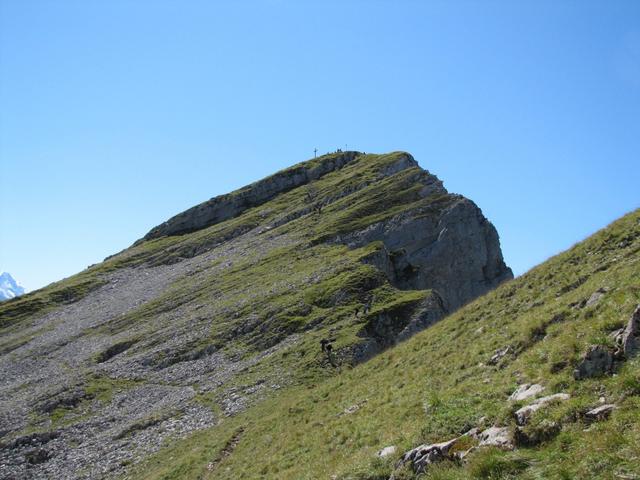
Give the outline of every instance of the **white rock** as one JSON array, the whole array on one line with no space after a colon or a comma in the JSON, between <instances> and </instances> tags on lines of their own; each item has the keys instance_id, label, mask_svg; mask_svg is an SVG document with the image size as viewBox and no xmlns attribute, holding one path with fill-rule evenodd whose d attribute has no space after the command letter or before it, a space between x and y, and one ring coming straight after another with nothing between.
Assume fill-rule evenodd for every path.
<instances>
[{"instance_id":1,"label":"white rock","mask_svg":"<svg viewBox=\"0 0 640 480\"><path fill-rule=\"evenodd\" d=\"M446 459L450 458L449 453L450 448L454 445L458 438L454 438L454 439L444 442L429 445L423 444L405 453L399 463L401 465L410 461L415 473L424 473L430 464L436 463Z\"/></svg>"},{"instance_id":2,"label":"white rock","mask_svg":"<svg viewBox=\"0 0 640 480\"><path fill-rule=\"evenodd\" d=\"M476 435L476 438L480 441L479 446L495 446L508 449L513 449L513 444L509 430L507 427L491 427Z\"/></svg>"},{"instance_id":3,"label":"white rock","mask_svg":"<svg viewBox=\"0 0 640 480\"><path fill-rule=\"evenodd\" d=\"M520 386L510 395L509 400L514 401L519 401L524 400L531 397L535 397L543 391L544 391L544 386L537 384L524 384Z\"/></svg>"},{"instance_id":4,"label":"white rock","mask_svg":"<svg viewBox=\"0 0 640 480\"><path fill-rule=\"evenodd\" d=\"M397 450L397 446L387 446L377 452L377 456L381 458L385 458L389 456L391 456L395 454Z\"/></svg>"}]
</instances>

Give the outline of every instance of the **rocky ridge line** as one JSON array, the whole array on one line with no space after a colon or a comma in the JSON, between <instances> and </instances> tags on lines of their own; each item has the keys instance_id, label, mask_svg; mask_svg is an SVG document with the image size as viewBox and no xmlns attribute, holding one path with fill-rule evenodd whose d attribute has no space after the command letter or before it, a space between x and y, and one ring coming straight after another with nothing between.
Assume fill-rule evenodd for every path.
<instances>
[{"instance_id":1,"label":"rocky ridge line","mask_svg":"<svg viewBox=\"0 0 640 480\"><path fill-rule=\"evenodd\" d=\"M196 231L238 216L247 210L260 205L274 198L278 195L301 186L339 169L359 157L362 153L354 151L349 151L319 157L317 161L307 162L289 168L230 193L215 197L176 215L165 222L155 227L143 237L143 241L170 235L178 235Z\"/></svg>"}]
</instances>

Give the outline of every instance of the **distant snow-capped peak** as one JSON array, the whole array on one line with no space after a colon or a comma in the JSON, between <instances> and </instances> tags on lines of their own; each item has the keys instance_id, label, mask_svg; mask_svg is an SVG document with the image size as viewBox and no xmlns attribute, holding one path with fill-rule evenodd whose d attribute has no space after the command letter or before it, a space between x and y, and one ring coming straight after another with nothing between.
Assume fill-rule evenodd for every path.
<instances>
[{"instance_id":1,"label":"distant snow-capped peak","mask_svg":"<svg viewBox=\"0 0 640 480\"><path fill-rule=\"evenodd\" d=\"M5 300L11 299L15 297L19 296L25 293L24 288L17 283L11 275L7 272L3 272L0 276L0 301Z\"/></svg>"}]
</instances>

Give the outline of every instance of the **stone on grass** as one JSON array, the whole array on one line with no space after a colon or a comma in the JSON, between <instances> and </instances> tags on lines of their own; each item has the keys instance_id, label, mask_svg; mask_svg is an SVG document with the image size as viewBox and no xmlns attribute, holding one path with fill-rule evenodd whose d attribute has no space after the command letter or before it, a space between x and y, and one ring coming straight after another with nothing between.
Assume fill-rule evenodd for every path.
<instances>
[{"instance_id":1,"label":"stone on grass","mask_svg":"<svg viewBox=\"0 0 640 480\"><path fill-rule=\"evenodd\" d=\"M497 349L494 354L489 360L487 363L489 365L496 365L503 357L509 353L511 353L512 350L511 346L507 346L501 349Z\"/></svg>"},{"instance_id":2,"label":"stone on grass","mask_svg":"<svg viewBox=\"0 0 640 480\"><path fill-rule=\"evenodd\" d=\"M526 424L532 415L538 410L542 408L551 402L562 401L569 399L571 395L564 393L555 394L540 398L536 400L531 404L521 408L515 412L516 423L521 426Z\"/></svg>"},{"instance_id":3,"label":"stone on grass","mask_svg":"<svg viewBox=\"0 0 640 480\"><path fill-rule=\"evenodd\" d=\"M395 454L397 450L397 446L387 446L378 451L376 455L381 458L385 458L391 456Z\"/></svg>"},{"instance_id":4,"label":"stone on grass","mask_svg":"<svg viewBox=\"0 0 640 480\"><path fill-rule=\"evenodd\" d=\"M514 392L510 395L509 400L514 401L519 401L524 400L531 397L534 397L541 393L544 389L543 385L536 384L528 384L528 383L519 386Z\"/></svg>"},{"instance_id":5,"label":"stone on grass","mask_svg":"<svg viewBox=\"0 0 640 480\"><path fill-rule=\"evenodd\" d=\"M443 460L453 458L450 454L449 451L459 438L454 438L454 439L444 442L429 445L423 444L405 453L399 462L397 468L404 464L410 462L415 473L424 473L431 464L439 462Z\"/></svg>"},{"instance_id":6,"label":"stone on grass","mask_svg":"<svg viewBox=\"0 0 640 480\"><path fill-rule=\"evenodd\" d=\"M486 429L475 436L479 441L479 446L494 446L506 449L513 449L513 442L508 427L494 427L496 426Z\"/></svg>"},{"instance_id":7,"label":"stone on grass","mask_svg":"<svg viewBox=\"0 0 640 480\"><path fill-rule=\"evenodd\" d=\"M605 288L600 288L591 295L587 301L586 300L585 306L588 307L595 305L599 302L607 291L607 289Z\"/></svg>"}]
</instances>

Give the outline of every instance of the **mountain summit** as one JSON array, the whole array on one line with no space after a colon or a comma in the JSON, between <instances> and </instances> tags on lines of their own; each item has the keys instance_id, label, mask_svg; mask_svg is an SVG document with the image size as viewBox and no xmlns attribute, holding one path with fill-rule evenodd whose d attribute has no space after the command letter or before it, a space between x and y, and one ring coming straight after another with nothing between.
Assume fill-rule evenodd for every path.
<instances>
[{"instance_id":1,"label":"mountain summit","mask_svg":"<svg viewBox=\"0 0 640 480\"><path fill-rule=\"evenodd\" d=\"M159 449L166 442L218 424L293 385L312 385L365 361L420 331L513 276L502 257L497 231L470 199L448 192L436 176L421 168L411 155L403 151L380 155L348 151L329 154L298 164L231 193L214 198L170 218L127 249L70 278L2 304L0 308L0 442L0 476L56 478L102 478L115 475Z\"/></svg>"},{"instance_id":2,"label":"mountain summit","mask_svg":"<svg viewBox=\"0 0 640 480\"><path fill-rule=\"evenodd\" d=\"M0 276L0 301L14 298L24 294L25 291L24 288L19 285L8 272L3 272Z\"/></svg>"}]
</instances>

